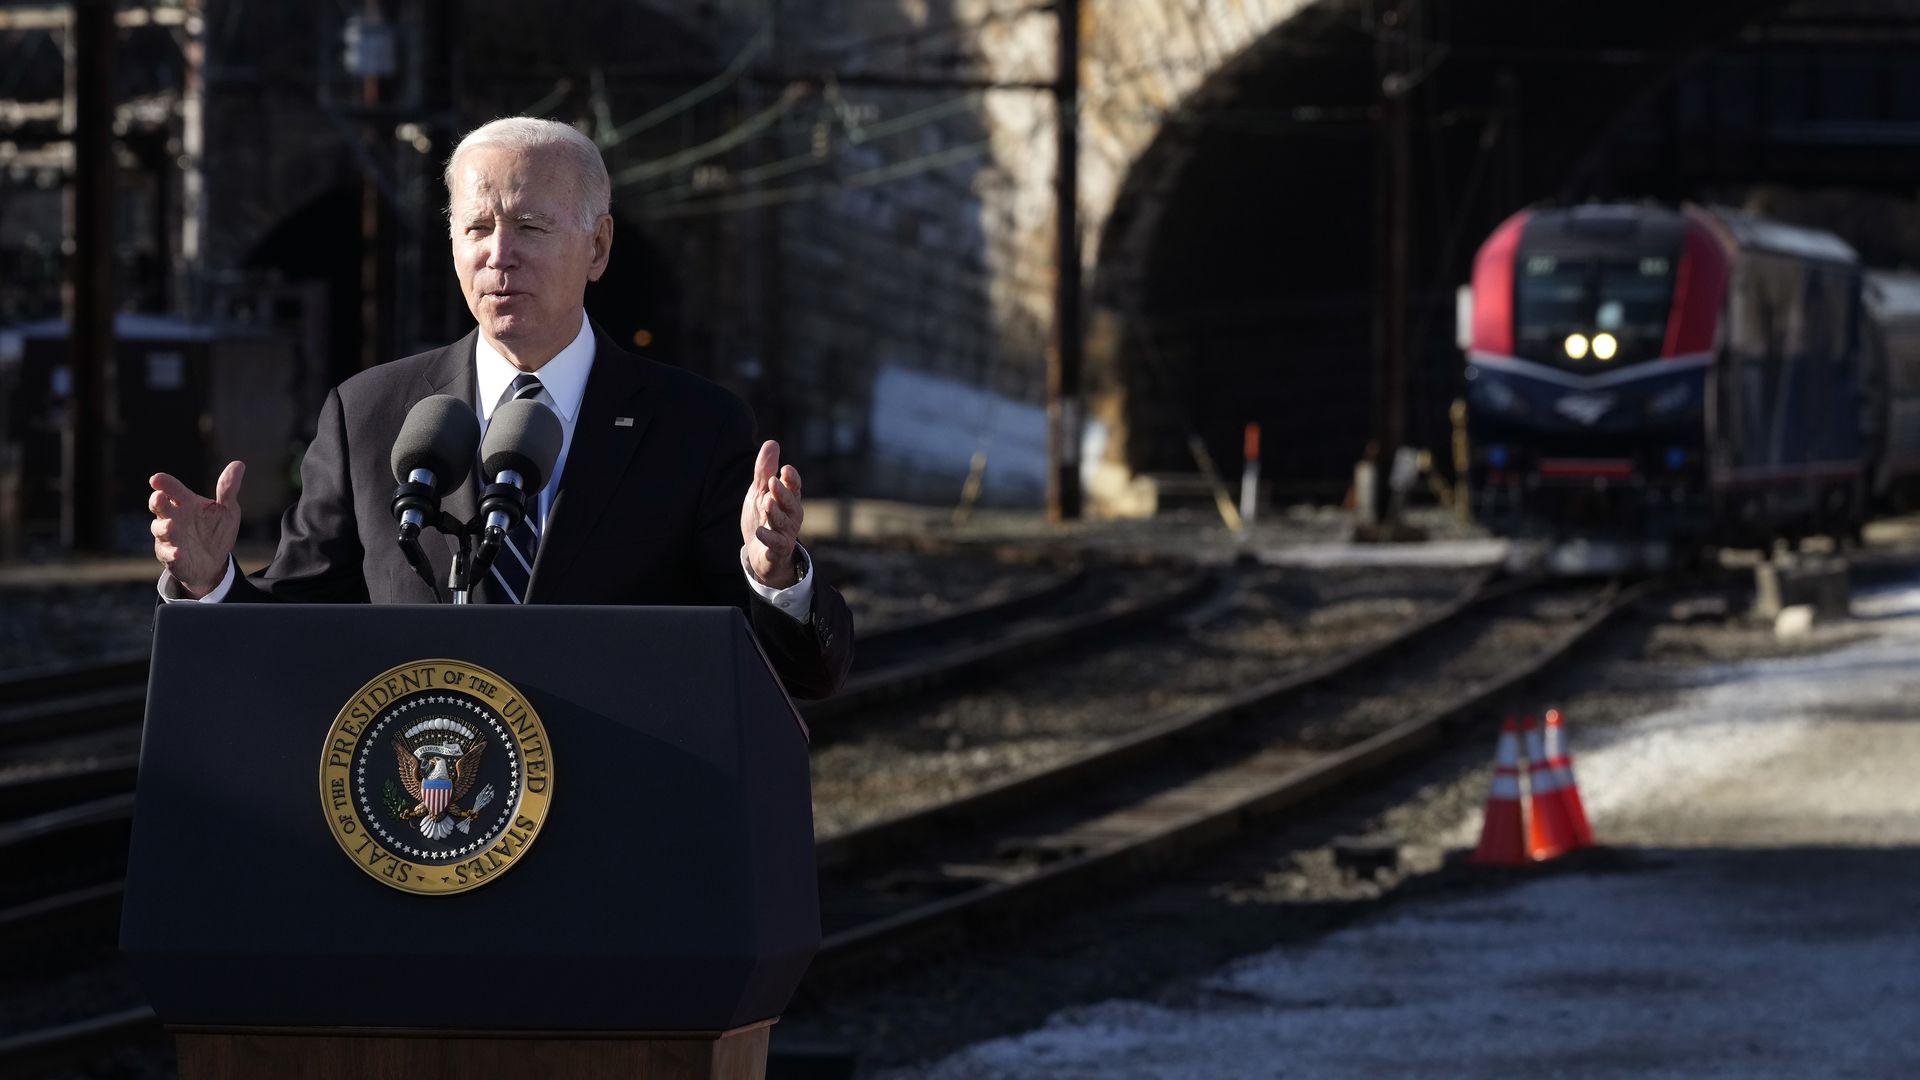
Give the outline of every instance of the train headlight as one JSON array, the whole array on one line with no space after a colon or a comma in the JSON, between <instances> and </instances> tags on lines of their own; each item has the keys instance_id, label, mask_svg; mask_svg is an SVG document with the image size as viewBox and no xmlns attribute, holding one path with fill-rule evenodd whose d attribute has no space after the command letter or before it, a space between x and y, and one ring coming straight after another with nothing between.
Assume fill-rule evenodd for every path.
<instances>
[{"instance_id":1,"label":"train headlight","mask_svg":"<svg viewBox=\"0 0 1920 1080\"><path fill-rule=\"evenodd\" d=\"M1610 361L1618 352L1618 343L1614 336L1604 332L1595 335L1592 342L1593 355L1602 362Z\"/></svg>"},{"instance_id":2,"label":"train headlight","mask_svg":"<svg viewBox=\"0 0 1920 1080\"><path fill-rule=\"evenodd\" d=\"M1589 348L1589 343L1586 337L1578 333L1569 335L1565 340L1564 345L1566 354L1569 358L1577 361L1585 358Z\"/></svg>"}]
</instances>

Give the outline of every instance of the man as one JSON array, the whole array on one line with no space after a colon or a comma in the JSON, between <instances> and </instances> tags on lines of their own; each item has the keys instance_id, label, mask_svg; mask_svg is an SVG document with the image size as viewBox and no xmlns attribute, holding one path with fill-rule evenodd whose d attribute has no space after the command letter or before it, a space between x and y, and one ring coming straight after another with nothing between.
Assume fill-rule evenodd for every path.
<instances>
[{"instance_id":1,"label":"man","mask_svg":"<svg viewBox=\"0 0 1920 1080\"><path fill-rule=\"evenodd\" d=\"M451 394L473 403L483 426L502 401L529 396L555 409L565 437L553 477L475 595L495 603L733 604L743 609L790 691L798 697L827 697L843 682L852 654L852 617L838 592L817 580L797 539L803 516L801 477L770 440L754 451L752 416L743 402L712 382L623 352L585 317L584 287L603 274L611 249L610 180L596 146L570 126L518 116L494 121L467 135L447 164L451 242L456 275L478 328L454 345L379 366L351 377L330 393L302 467L303 493L283 518L279 548L270 567L240 577L230 554L237 535L243 462L229 463L208 500L165 473L151 477L150 508L163 597L171 601L432 602L434 594L407 564L396 543L389 453L409 409L429 394ZM475 516L479 484L472 478L442 505L462 521ZM456 542L422 537L439 581L444 583Z\"/></svg>"}]
</instances>

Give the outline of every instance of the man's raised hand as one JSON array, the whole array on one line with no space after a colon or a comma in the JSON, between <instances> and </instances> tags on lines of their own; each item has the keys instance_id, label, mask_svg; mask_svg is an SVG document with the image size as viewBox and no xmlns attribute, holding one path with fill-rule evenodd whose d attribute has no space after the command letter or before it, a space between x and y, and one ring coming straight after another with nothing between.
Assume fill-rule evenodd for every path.
<instances>
[{"instance_id":1,"label":"man's raised hand","mask_svg":"<svg viewBox=\"0 0 1920 1080\"><path fill-rule=\"evenodd\" d=\"M800 475L794 467L779 465L779 443L770 440L763 443L755 463L753 483L742 502L741 531L749 571L762 584L774 589L784 589L799 581L793 555L803 518Z\"/></svg>"},{"instance_id":2,"label":"man's raised hand","mask_svg":"<svg viewBox=\"0 0 1920 1080\"><path fill-rule=\"evenodd\" d=\"M155 519L151 524L156 558L187 593L198 600L222 582L237 535L241 516L238 498L246 466L240 461L229 462L217 480L214 499L202 498L171 474L159 473L149 478L153 492L147 504Z\"/></svg>"}]
</instances>

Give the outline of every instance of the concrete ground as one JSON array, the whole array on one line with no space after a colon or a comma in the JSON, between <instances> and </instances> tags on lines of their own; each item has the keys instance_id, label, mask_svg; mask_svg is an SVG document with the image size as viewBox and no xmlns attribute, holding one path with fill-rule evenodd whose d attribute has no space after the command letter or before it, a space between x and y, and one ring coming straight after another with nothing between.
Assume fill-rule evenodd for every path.
<instances>
[{"instance_id":1,"label":"concrete ground","mask_svg":"<svg viewBox=\"0 0 1920 1080\"><path fill-rule=\"evenodd\" d=\"M984 1080L988 1078L1453 1077L1912 1077L1920 1072L1920 623L1920 583L1856 599L1857 640L1822 654L1704 665L1673 707L1600 731L1575 730L1576 773L1606 850L1543 872L1479 876L1455 868L1368 920L1312 942L1285 945L1149 995L1065 1009L1029 1032L973 1045L933 1064L882 1073L890 1080ZM1476 813L1452 830L1453 844L1470 847L1480 824Z\"/></svg>"}]
</instances>

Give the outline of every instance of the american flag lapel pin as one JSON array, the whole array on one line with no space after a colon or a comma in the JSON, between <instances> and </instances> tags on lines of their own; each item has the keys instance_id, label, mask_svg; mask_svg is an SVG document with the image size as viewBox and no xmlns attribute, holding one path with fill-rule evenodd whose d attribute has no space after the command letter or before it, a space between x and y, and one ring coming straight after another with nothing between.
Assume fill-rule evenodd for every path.
<instances>
[{"instance_id":1,"label":"american flag lapel pin","mask_svg":"<svg viewBox=\"0 0 1920 1080\"><path fill-rule=\"evenodd\" d=\"M616 427L633 427L635 422L633 417L616 417L614 423Z\"/></svg>"}]
</instances>

